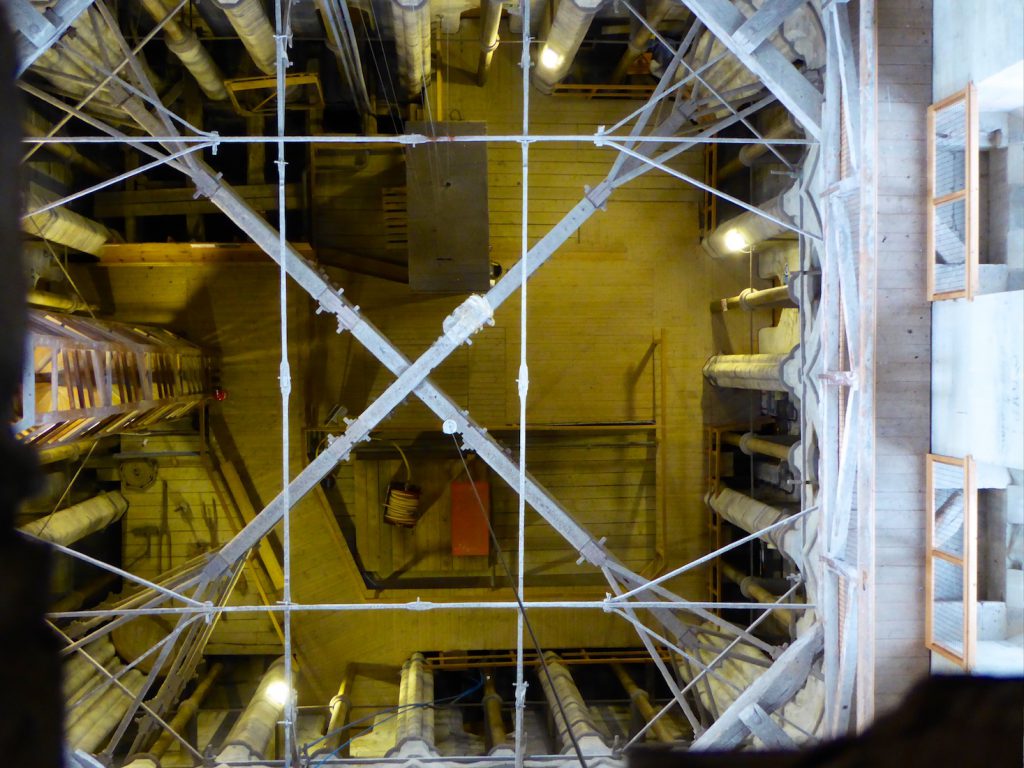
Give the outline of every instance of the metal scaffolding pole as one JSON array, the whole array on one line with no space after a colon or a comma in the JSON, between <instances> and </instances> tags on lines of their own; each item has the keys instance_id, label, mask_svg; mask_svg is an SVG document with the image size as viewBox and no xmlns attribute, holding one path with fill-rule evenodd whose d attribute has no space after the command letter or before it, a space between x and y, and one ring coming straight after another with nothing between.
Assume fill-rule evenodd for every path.
<instances>
[{"instance_id":1,"label":"metal scaffolding pole","mask_svg":"<svg viewBox=\"0 0 1024 768\"><path fill-rule=\"evenodd\" d=\"M22 215L23 220L27 219L56 208L60 207L98 191L144 173L158 166L171 163L176 160L192 153L202 151L215 145L211 142L190 145L179 151L126 172L91 186L83 190L70 194L48 203Z\"/></svg>"},{"instance_id":2,"label":"metal scaffolding pole","mask_svg":"<svg viewBox=\"0 0 1024 768\"><path fill-rule=\"evenodd\" d=\"M381 603L292 603L290 609L293 613L310 612L391 612L395 611L426 612L470 610L492 610L497 611L518 610L519 604L513 601L480 601L438 602L418 600L409 602ZM115 616L125 618L144 615L191 616L214 617L221 614L282 613L285 609L283 605L241 605L221 606L204 604L200 607L153 607L55 611L47 615L54 619L65 619ZM665 599L661 600L630 600L628 606L642 610L678 611L693 613L699 612L703 619L709 610L757 610L763 608L763 603L755 601L698 601ZM542 600L524 601L522 606L529 610L551 610L566 609L610 612L621 607L622 603L610 597L600 600ZM715 616L718 625L725 629L718 633L724 637L744 636L745 631ZM813 604L798 602L775 605L775 609L801 611L815 608ZM775 652L773 647L751 636L743 638L766 652ZM86 645L102 635L91 635L78 642Z\"/></svg>"},{"instance_id":3,"label":"metal scaffolding pole","mask_svg":"<svg viewBox=\"0 0 1024 768\"><path fill-rule=\"evenodd\" d=\"M469 143L485 143L492 144L528 142L532 144L619 141L629 144L647 144L686 145L686 149L700 145L732 145L747 146L761 144L754 139L749 138L706 135L706 130L694 135L665 136L655 133L640 135L614 133L620 126L590 134L477 134L431 136L418 133L374 136L356 135L316 135L288 134L281 139L285 144L390 145L407 147ZM27 136L20 141L25 145L82 144L119 144L131 146L170 143L257 144L277 144L278 138L271 135L240 135L218 134L202 131L194 135L187 134L131 136L59 136L55 137ZM816 142L800 139L773 139L762 143L783 147L792 146L802 147L815 146ZM711 127L712 131L720 130L732 122L720 122ZM649 110L646 104L633 113L634 117ZM762 107L775 101L770 98L756 103ZM745 108L740 114L753 114Z\"/></svg>"}]
</instances>

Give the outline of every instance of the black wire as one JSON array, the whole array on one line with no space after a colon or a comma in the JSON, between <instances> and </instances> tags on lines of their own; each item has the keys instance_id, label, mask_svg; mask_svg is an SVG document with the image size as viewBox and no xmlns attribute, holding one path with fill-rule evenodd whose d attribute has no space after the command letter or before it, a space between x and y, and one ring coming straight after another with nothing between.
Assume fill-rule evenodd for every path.
<instances>
[{"instance_id":1,"label":"black wire","mask_svg":"<svg viewBox=\"0 0 1024 768\"><path fill-rule=\"evenodd\" d=\"M343 725L302 746L303 753L307 755L309 748L333 736L370 720L375 720L372 724L344 742L327 755L315 755L318 761L312 764L312 768L322 765L334 757L344 748L362 736L374 730L379 723L375 719L378 715L391 713L385 721L416 708L428 708L435 709L438 704L455 704L484 687L485 678L481 672L480 679L476 685L455 695L430 701L390 707L379 710L355 721Z\"/></svg>"},{"instance_id":2,"label":"black wire","mask_svg":"<svg viewBox=\"0 0 1024 768\"><path fill-rule=\"evenodd\" d=\"M573 731L560 697L555 686L542 650L526 611L512 574L477 489L462 450L454 433L452 438L479 506L480 512L486 524L499 561L507 577L520 613L529 634L542 669L556 703L574 750L582 768L588 767L577 739Z\"/></svg>"}]
</instances>

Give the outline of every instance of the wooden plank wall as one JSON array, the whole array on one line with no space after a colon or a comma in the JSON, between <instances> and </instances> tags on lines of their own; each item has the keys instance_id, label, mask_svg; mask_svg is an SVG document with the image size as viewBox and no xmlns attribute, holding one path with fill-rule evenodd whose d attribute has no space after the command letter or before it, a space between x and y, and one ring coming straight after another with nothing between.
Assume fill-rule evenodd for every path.
<instances>
[{"instance_id":1,"label":"wooden plank wall","mask_svg":"<svg viewBox=\"0 0 1024 768\"><path fill-rule=\"evenodd\" d=\"M546 434L531 441L529 451L530 473L597 537L603 537L624 564L639 571L655 557L655 523L654 430L650 429L626 433ZM338 482L345 498L352 498L353 523L363 567L385 578L392 575L431 577L450 575L493 577L504 583L504 572L493 550L490 557L453 557L451 550L451 480L465 478L465 469L458 457L407 451L414 482L421 488L421 518L412 530L384 524L381 512L389 481L405 482L406 472L399 458L357 460L346 465L354 468L350 492L347 477ZM546 522L530 510L527 526L527 579L532 584L554 575L594 575L591 568L575 564L578 556ZM499 478L489 474L492 524L504 557L513 571L517 569L518 495Z\"/></svg>"},{"instance_id":2,"label":"wooden plank wall","mask_svg":"<svg viewBox=\"0 0 1024 768\"><path fill-rule=\"evenodd\" d=\"M876 707L878 714L896 705L912 684L928 671L928 655L924 647L924 589L925 493L924 457L930 446L930 309L926 299L926 108L931 101L932 31L932 0L878 0L878 249L877 338L885 341L877 346L876 377L876 516Z\"/></svg>"},{"instance_id":3,"label":"wooden plank wall","mask_svg":"<svg viewBox=\"0 0 1024 768\"><path fill-rule=\"evenodd\" d=\"M165 456L155 459L158 465L156 482L144 490L128 488L122 483L122 492L130 505L125 515L122 560L126 569L150 581L200 555L217 548L240 529L240 520L237 510L224 508L225 502L230 503L229 495L215 486L215 480L197 456ZM226 613L218 623L208 646L208 654L274 653L281 641L266 613ZM125 435L122 439L122 452L157 454L164 452L199 452L199 442L195 435L144 436ZM244 571L230 600L231 605L262 605L253 564Z\"/></svg>"}]
</instances>

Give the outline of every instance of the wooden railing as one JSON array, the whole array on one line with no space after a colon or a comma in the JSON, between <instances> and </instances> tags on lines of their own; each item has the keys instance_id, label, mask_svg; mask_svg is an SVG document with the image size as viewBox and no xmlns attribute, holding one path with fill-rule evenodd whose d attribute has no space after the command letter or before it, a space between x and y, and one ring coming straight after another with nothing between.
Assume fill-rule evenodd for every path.
<instances>
[{"instance_id":1,"label":"wooden railing","mask_svg":"<svg viewBox=\"0 0 1024 768\"><path fill-rule=\"evenodd\" d=\"M925 560L925 644L932 651L968 670L974 666L977 642L977 534L978 520L975 463L970 456L960 459L930 454L926 457L927 491L927 534Z\"/></svg>"}]
</instances>

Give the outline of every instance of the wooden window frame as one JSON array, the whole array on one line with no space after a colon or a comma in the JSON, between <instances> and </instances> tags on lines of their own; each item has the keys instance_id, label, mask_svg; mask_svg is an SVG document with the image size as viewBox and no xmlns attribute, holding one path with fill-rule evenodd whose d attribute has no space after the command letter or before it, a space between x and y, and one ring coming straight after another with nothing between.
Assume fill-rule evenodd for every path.
<instances>
[{"instance_id":1,"label":"wooden window frame","mask_svg":"<svg viewBox=\"0 0 1024 768\"><path fill-rule=\"evenodd\" d=\"M977 648L977 606L978 580L977 576L978 498L975 462L970 454L962 459L928 453L926 459L926 516L925 589L925 644L927 648L968 671L974 668ZM934 477L933 467L937 463L959 467L963 470L964 511L963 556L958 557L934 548L936 515ZM963 576L963 640L961 653L933 641L934 571L934 561L935 557L961 568Z\"/></svg>"},{"instance_id":2,"label":"wooden window frame","mask_svg":"<svg viewBox=\"0 0 1024 768\"><path fill-rule=\"evenodd\" d=\"M927 300L932 301L965 298L972 302L978 283L979 245L979 202L980 198L979 179L979 119L976 88L972 82L965 89L929 106L927 110L927 201ZM954 201L965 199L965 272L964 289L935 292L935 244L934 229L936 207ZM965 150L965 188L939 196L935 196L935 119L936 113L960 102L964 102L967 123Z\"/></svg>"}]
</instances>

